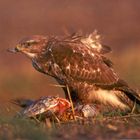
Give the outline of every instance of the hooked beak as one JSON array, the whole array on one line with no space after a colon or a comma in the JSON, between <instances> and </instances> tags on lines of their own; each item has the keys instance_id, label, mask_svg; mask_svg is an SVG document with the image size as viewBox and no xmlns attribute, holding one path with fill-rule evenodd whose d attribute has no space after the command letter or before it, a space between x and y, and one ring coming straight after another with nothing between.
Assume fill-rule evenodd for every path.
<instances>
[{"instance_id":1,"label":"hooked beak","mask_svg":"<svg viewBox=\"0 0 140 140\"><path fill-rule=\"evenodd\" d=\"M31 52L27 52L29 51L25 49L20 45L18 44L15 48L11 48L7 49L8 52L15 53L20 52L24 54L30 58L32 58L36 57L36 54Z\"/></svg>"},{"instance_id":2,"label":"hooked beak","mask_svg":"<svg viewBox=\"0 0 140 140\"><path fill-rule=\"evenodd\" d=\"M19 52L21 50L19 48L21 47L18 45L14 48L8 48L7 51L13 53Z\"/></svg>"}]
</instances>

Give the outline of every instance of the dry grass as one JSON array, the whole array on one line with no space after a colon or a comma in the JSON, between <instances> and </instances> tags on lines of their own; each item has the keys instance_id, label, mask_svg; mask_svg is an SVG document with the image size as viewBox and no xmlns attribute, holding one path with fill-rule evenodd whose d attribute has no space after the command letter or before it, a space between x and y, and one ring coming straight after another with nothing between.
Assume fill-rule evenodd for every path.
<instances>
[{"instance_id":1,"label":"dry grass","mask_svg":"<svg viewBox=\"0 0 140 140\"><path fill-rule=\"evenodd\" d=\"M5 118L5 116L0 118L0 139L13 140L17 139L24 140L22 139L31 140L35 140L58 139L65 140L65 139L69 140L74 139L80 140L83 139L108 139L136 139L140 138L140 132L139 134L140 128L139 129L140 121L140 117L138 116L125 117L121 117L115 118L117 117L107 118L101 118L99 117L95 119L91 119L88 121L84 121L75 123L73 122L65 124L57 125L58 124L52 125L50 126L52 127L48 127L43 124L38 125L38 124L31 120L20 119L16 118Z\"/></svg>"}]
</instances>

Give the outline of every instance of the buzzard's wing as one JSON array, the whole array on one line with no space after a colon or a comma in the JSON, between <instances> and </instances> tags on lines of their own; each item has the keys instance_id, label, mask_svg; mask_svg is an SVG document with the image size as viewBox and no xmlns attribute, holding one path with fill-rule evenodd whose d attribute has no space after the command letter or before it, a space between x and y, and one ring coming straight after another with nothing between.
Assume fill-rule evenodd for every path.
<instances>
[{"instance_id":1,"label":"buzzard's wing","mask_svg":"<svg viewBox=\"0 0 140 140\"><path fill-rule=\"evenodd\" d=\"M83 37L82 35L76 33L71 35L72 36L68 36L66 39L65 37L63 41L71 42L75 43L73 42L79 43L83 43L83 45L89 49L90 49L91 52L95 53L95 52L103 54L108 53L112 51L110 47L106 45L104 45L100 43L100 38L99 40L100 36L95 32L91 33L89 36L85 37L87 36Z\"/></svg>"},{"instance_id":2,"label":"buzzard's wing","mask_svg":"<svg viewBox=\"0 0 140 140\"><path fill-rule=\"evenodd\" d=\"M54 44L52 48L52 51L55 63L58 65L61 70L61 71L67 79L73 82L85 82L91 84L93 84L105 89L113 89L117 90L122 91L132 100L136 100L140 105L140 95L129 87L126 82L120 79L119 78L112 68L112 62L101 54L96 51L95 50L95 54L92 48L92 52L89 47L87 47L82 44L78 43L73 43L59 42L55 44Z\"/></svg>"},{"instance_id":3,"label":"buzzard's wing","mask_svg":"<svg viewBox=\"0 0 140 140\"><path fill-rule=\"evenodd\" d=\"M91 50L90 47L86 47L84 44L80 43L76 43L72 42L73 43L67 42L58 42L53 45L52 50L53 56L55 61L67 78L70 78L77 81L91 83L91 84L106 85L111 85L117 82L119 78L113 70L111 66L111 61L107 59L99 53L95 52L95 54L92 48Z\"/></svg>"}]
</instances>

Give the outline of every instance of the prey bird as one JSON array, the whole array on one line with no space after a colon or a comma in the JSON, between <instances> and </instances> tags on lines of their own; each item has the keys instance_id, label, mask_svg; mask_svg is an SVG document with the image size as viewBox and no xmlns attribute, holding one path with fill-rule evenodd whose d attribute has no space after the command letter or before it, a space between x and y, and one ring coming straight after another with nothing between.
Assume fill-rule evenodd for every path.
<instances>
[{"instance_id":1,"label":"prey bird","mask_svg":"<svg viewBox=\"0 0 140 140\"><path fill-rule=\"evenodd\" d=\"M35 69L40 72L53 77L57 80L60 85L65 85L61 88L63 88L67 99L68 99L68 94L66 86L68 86L71 94L72 100L75 103L87 104L91 103L108 107L125 111L128 110L130 111L133 107L135 103L140 103L140 95L128 86L126 82L119 78L118 74L114 71L112 62L104 55L110 52L111 48L105 45L101 45L100 36L94 32L85 36L77 34L73 34L66 37L60 37L36 35L31 36L23 39L17 45L14 49L9 49L9 51L14 52L20 52L24 54L30 58Z\"/></svg>"},{"instance_id":2,"label":"prey bird","mask_svg":"<svg viewBox=\"0 0 140 140\"><path fill-rule=\"evenodd\" d=\"M66 99L54 96L43 96L36 100L32 100L28 99L20 98L12 100L11 99L11 103L23 108L19 113L18 111L17 117L34 118L35 120L42 121L46 121L46 119L50 119L51 121L55 120L59 122L74 120L74 116L76 119L76 120L83 119L87 119L93 117L99 113L95 110L94 104L80 105L75 106L74 111L75 112L74 115L71 107L71 103Z\"/></svg>"}]
</instances>

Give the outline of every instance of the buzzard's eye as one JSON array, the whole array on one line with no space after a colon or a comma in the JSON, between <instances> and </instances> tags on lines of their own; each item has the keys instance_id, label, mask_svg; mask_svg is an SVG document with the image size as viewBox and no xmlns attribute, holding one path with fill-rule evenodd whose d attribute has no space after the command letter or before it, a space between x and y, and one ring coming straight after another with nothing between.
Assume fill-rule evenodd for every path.
<instances>
[{"instance_id":1,"label":"buzzard's eye","mask_svg":"<svg viewBox=\"0 0 140 140\"><path fill-rule=\"evenodd\" d=\"M33 44L31 42L27 42L26 44L27 46L31 46Z\"/></svg>"},{"instance_id":2,"label":"buzzard's eye","mask_svg":"<svg viewBox=\"0 0 140 140\"><path fill-rule=\"evenodd\" d=\"M29 41L23 44L25 48L27 48L31 46L32 45L36 44L36 42L34 41Z\"/></svg>"},{"instance_id":3,"label":"buzzard's eye","mask_svg":"<svg viewBox=\"0 0 140 140\"><path fill-rule=\"evenodd\" d=\"M23 43L21 44L24 48L28 48L29 46L29 44L27 43Z\"/></svg>"},{"instance_id":4,"label":"buzzard's eye","mask_svg":"<svg viewBox=\"0 0 140 140\"><path fill-rule=\"evenodd\" d=\"M34 40L30 40L25 43L28 43L30 45L38 43Z\"/></svg>"}]
</instances>

